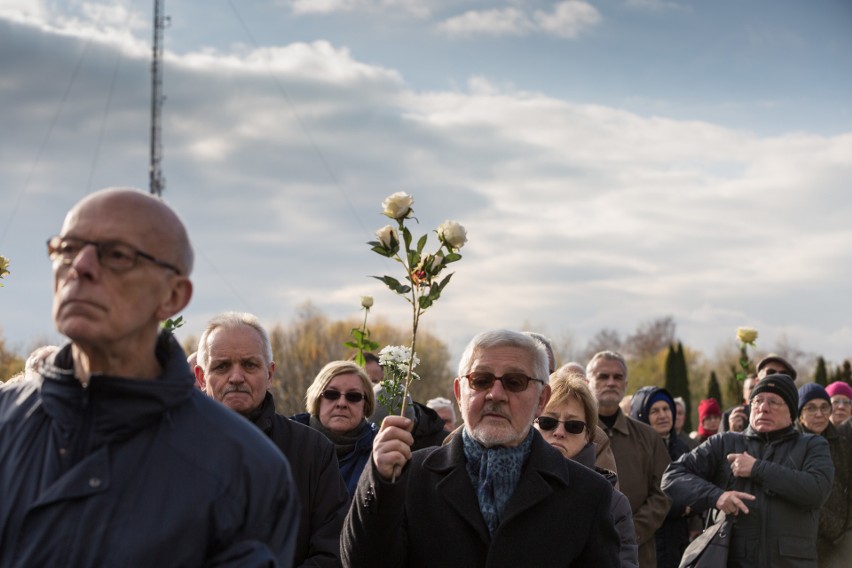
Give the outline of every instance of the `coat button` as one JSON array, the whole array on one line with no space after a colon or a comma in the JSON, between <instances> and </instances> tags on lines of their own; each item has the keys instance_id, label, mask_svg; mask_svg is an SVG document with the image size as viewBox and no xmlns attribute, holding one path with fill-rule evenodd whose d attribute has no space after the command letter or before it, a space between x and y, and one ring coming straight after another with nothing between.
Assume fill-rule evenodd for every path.
<instances>
[{"instance_id":1,"label":"coat button","mask_svg":"<svg viewBox=\"0 0 852 568\"><path fill-rule=\"evenodd\" d=\"M94 477L89 479L89 486L92 488L96 488L100 486L102 481L98 478Z\"/></svg>"}]
</instances>

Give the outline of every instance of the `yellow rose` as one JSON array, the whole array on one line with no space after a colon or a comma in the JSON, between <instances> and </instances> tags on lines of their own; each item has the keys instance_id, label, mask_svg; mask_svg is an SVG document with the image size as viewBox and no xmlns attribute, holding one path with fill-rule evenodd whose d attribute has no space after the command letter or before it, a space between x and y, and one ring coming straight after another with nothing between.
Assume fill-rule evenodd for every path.
<instances>
[{"instance_id":1,"label":"yellow rose","mask_svg":"<svg viewBox=\"0 0 852 568\"><path fill-rule=\"evenodd\" d=\"M9 261L5 256L0 255L0 280L6 275L11 274L8 270L9 265ZM2 284L0 284L0 287L2 287Z\"/></svg>"},{"instance_id":2,"label":"yellow rose","mask_svg":"<svg viewBox=\"0 0 852 568\"><path fill-rule=\"evenodd\" d=\"M376 231L375 234L379 242L387 249L393 249L395 243L399 243L399 238L397 230L390 225L386 225L386 226Z\"/></svg>"},{"instance_id":3,"label":"yellow rose","mask_svg":"<svg viewBox=\"0 0 852 568\"><path fill-rule=\"evenodd\" d=\"M748 344L753 344L758 337L758 333L756 329L749 327L737 327L737 338L741 343Z\"/></svg>"},{"instance_id":4,"label":"yellow rose","mask_svg":"<svg viewBox=\"0 0 852 568\"><path fill-rule=\"evenodd\" d=\"M390 218L398 220L409 217L411 213L411 207L413 204L413 197L403 192L397 192L386 198L382 204L383 214Z\"/></svg>"},{"instance_id":5,"label":"yellow rose","mask_svg":"<svg viewBox=\"0 0 852 568\"><path fill-rule=\"evenodd\" d=\"M451 249L459 249L467 242L466 231L464 227L456 221L446 220L437 228L437 233L440 240Z\"/></svg>"},{"instance_id":6,"label":"yellow rose","mask_svg":"<svg viewBox=\"0 0 852 568\"><path fill-rule=\"evenodd\" d=\"M362 296L361 299L361 303L362 307L368 309L372 307L374 303L374 300L372 296Z\"/></svg>"}]
</instances>

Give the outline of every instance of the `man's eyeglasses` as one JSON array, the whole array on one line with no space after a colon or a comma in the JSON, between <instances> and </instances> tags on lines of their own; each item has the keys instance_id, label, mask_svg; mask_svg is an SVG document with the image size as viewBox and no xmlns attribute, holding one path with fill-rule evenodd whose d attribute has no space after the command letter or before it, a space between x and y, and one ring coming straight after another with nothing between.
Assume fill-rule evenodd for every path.
<instances>
[{"instance_id":1,"label":"man's eyeglasses","mask_svg":"<svg viewBox=\"0 0 852 568\"><path fill-rule=\"evenodd\" d=\"M504 389L510 392L517 393L525 391L528 387L530 381L534 381L544 383L544 381L535 378L529 377L522 373L511 372L498 377L489 372L480 372L472 372L465 376L467 379L471 388L476 391L483 391L491 389L497 379L501 382Z\"/></svg>"},{"instance_id":2,"label":"man's eyeglasses","mask_svg":"<svg viewBox=\"0 0 852 568\"><path fill-rule=\"evenodd\" d=\"M48 255L52 261L64 264L71 264L86 246L91 245L95 247L98 259L101 265L119 272L127 271L135 267L140 257L164 268L174 271L177 275L181 275L181 271L173 265L158 259L151 255L141 251L130 245L119 241L108 241L102 242L87 240L71 237L53 236L47 241Z\"/></svg>"},{"instance_id":3,"label":"man's eyeglasses","mask_svg":"<svg viewBox=\"0 0 852 568\"><path fill-rule=\"evenodd\" d=\"M822 413L824 415L829 415L831 412L831 404L811 405L810 404L803 407L802 412L809 415L814 415L818 413Z\"/></svg>"},{"instance_id":4,"label":"man's eyeglasses","mask_svg":"<svg viewBox=\"0 0 852 568\"><path fill-rule=\"evenodd\" d=\"M774 411L786 406L786 402L770 399L754 398L750 404L752 408L757 408L762 405L768 405L769 408Z\"/></svg>"},{"instance_id":5,"label":"man's eyeglasses","mask_svg":"<svg viewBox=\"0 0 852 568\"><path fill-rule=\"evenodd\" d=\"M831 400L832 406L844 407L845 406L852 406L852 402L848 399L843 398L843 399L839 398L837 399L833 399Z\"/></svg>"},{"instance_id":6,"label":"man's eyeglasses","mask_svg":"<svg viewBox=\"0 0 852 568\"><path fill-rule=\"evenodd\" d=\"M322 398L331 401L337 401L342 395L345 399L347 401L354 404L360 402L366 398L366 397L363 393L354 391L343 393L339 391L331 389L327 389L321 393Z\"/></svg>"},{"instance_id":7,"label":"man's eyeglasses","mask_svg":"<svg viewBox=\"0 0 852 568\"><path fill-rule=\"evenodd\" d=\"M560 421L554 418L546 416L541 416L535 419L535 421L543 431L548 431L557 430L559 423L563 424L565 431L571 434L580 434L586 429L586 423L579 420L574 420Z\"/></svg>"}]
</instances>

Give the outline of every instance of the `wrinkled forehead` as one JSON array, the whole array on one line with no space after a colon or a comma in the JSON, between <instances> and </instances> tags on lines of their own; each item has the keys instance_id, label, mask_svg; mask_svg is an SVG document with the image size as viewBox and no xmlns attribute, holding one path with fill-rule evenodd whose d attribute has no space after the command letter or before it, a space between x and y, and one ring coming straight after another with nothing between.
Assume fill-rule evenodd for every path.
<instances>
[{"instance_id":1,"label":"wrinkled forehead","mask_svg":"<svg viewBox=\"0 0 852 568\"><path fill-rule=\"evenodd\" d=\"M476 350L471 362L471 371L494 371L499 367L505 372L518 372L523 373L529 376L533 376L535 368L530 353L520 347L506 345L498 346L482 347Z\"/></svg>"},{"instance_id":2,"label":"wrinkled forehead","mask_svg":"<svg viewBox=\"0 0 852 568\"><path fill-rule=\"evenodd\" d=\"M757 399L770 400L784 403L784 399L779 395L775 393L767 391L763 391L753 395L752 401L753 400Z\"/></svg>"},{"instance_id":3,"label":"wrinkled forehead","mask_svg":"<svg viewBox=\"0 0 852 568\"><path fill-rule=\"evenodd\" d=\"M250 326L244 325L236 326L221 326L211 331L207 341L211 358L250 357L257 357L263 359L264 347L263 341L259 332Z\"/></svg>"}]
</instances>

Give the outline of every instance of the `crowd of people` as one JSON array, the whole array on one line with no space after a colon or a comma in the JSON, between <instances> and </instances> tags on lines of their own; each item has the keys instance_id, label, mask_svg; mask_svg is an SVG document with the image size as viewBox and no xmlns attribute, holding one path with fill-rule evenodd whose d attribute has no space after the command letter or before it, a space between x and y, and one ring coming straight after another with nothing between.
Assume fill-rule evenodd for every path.
<instances>
[{"instance_id":1,"label":"crowd of people","mask_svg":"<svg viewBox=\"0 0 852 568\"><path fill-rule=\"evenodd\" d=\"M132 189L108 189L87 196L70 210L59 234L47 241L54 277L53 316L57 330L70 340L66 345L34 352L23 375L0 386L0 567L58 566L484 566L677 567L689 542L722 513L734 519L727 565L738 567L839 567L851 558L852 387L840 381L826 387L799 381L793 365L775 354L761 359L743 387L743 401L724 413L716 399L701 400L697 432L683 432L686 402L657 386L641 387L627 400L628 364L617 351L600 351L585 365L573 362L558 368L546 337L534 333L492 329L476 335L464 349L448 394L423 403L408 399L400 416L381 407L382 369L370 353L363 368L353 361L328 361L304 394L304 412L291 417L279 414L270 387L275 368L268 333L255 315L227 311L210 319L190 357L159 323L183 310L191 300L193 253L183 222L161 200Z\"/></svg>"}]
</instances>

